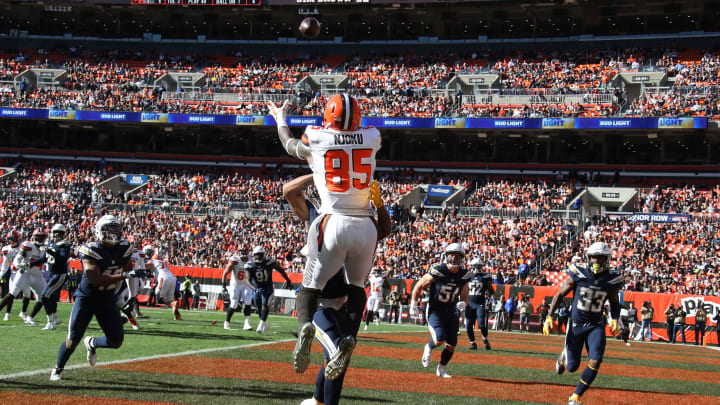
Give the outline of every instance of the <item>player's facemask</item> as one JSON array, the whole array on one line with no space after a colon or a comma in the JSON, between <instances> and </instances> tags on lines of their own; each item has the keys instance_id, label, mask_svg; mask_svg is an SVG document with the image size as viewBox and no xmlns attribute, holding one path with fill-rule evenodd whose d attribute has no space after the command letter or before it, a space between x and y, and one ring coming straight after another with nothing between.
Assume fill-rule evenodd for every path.
<instances>
[{"instance_id":1,"label":"player's facemask","mask_svg":"<svg viewBox=\"0 0 720 405\"><path fill-rule=\"evenodd\" d=\"M597 274L606 270L607 258L606 256L591 256L591 262L592 262L590 267L594 274Z\"/></svg>"}]
</instances>

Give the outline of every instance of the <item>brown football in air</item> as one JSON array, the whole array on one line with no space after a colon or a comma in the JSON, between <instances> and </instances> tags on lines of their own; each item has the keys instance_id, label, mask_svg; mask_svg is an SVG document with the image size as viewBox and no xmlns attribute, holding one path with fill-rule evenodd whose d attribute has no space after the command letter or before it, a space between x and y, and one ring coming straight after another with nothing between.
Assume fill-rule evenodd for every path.
<instances>
[{"instance_id":1,"label":"brown football in air","mask_svg":"<svg viewBox=\"0 0 720 405\"><path fill-rule=\"evenodd\" d=\"M312 39L316 38L319 34L321 29L321 24L316 18L312 17L308 17L303 19L299 26L299 30L303 37L307 38Z\"/></svg>"}]
</instances>

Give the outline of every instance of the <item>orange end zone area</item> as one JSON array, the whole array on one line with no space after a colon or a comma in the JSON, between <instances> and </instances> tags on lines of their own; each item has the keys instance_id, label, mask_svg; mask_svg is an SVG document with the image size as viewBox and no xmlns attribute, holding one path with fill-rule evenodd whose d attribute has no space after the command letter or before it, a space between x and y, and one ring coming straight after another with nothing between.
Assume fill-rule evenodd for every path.
<instances>
[{"instance_id":1,"label":"orange end zone area","mask_svg":"<svg viewBox=\"0 0 720 405\"><path fill-rule=\"evenodd\" d=\"M8 391L0 391L0 403L4 404L23 405L96 405L100 404L107 405L143 405L170 404L168 403L162 403L151 401L140 401L121 399L93 397L73 396L49 394L35 394L22 392Z\"/></svg>"},{"instance_id":2,"label":"orange end zone area","mask_svg":"<svg viewBox=\"0 0 720 405\"><path fill-rule=\"evenodd\" d=\"M674 373L664 368L627 365L620 365L603 363L601 367L601 373L611 375L642 378L665 379L683 381L694 381L714 384L720 381L720 372L707 372L688 370L678 370ZM513 356L504 356L481 350L475 353L456 351L452 359L452 363L460 363L518 368L547 370L554 372L555 360ZM354 351L354 356L359 356L408 360L415 360L419 363L422 352L422 348L415 349L397 348L357 345ZM257 347L257 349L271 350L292 351L295 342L286 342ZM439 360L440 350L436 348L433 353L433 360ZM313 351L321 352L319 345L313 345ZM585 365L581 364L580 372Z\"/></svg>"},{"instance_id":3,"label":"orange end zone area","mask_svg":"<svg viewBox=\"0 0 720 405\"><path fill-rule=\"evenodd\" d=\"M563 385L460 376L456 376L446 383L438 385L438 378L433 373L419 372L406 372L383 370L350 368L343 386L365 389L412 392L505 400L527 401L530 397L540 401L565 402L572 390L571 386ZM296 374L289 363L186 356L182 357L166 358L105 366L111 369L140 372L203 376L299 384L308 384L307 391L311 392L319 366L314 364L302 375ZM720 403L720 399L711 397L695 395L682 395L594 388L585 395L589 403L618 404L653 403L651 402L695 405ZM408 385L400 385L400 381L410 381ZM176 364L184 364L183 368L178 368Z\"/></svg>"},{"instance_id":4,"label":"orange end zone area","mask_svg":"<svg viewBox=\"0 0 720 405\"><path fill-rule=\"evenodd\" d=\"M623 345L616 345L609 341L604 355L609 358L636 359L715 365L720 366L720 358L713 356L717 353L710 350L693 347L684 351L680 350L662 353L663 345L650 345L653 349L658 348L652 352L635 353L635 347L642 344L637 343L629 348ZM526 351L530 349L534 352L538 352L554 354L559 354L563 343L557 340L552 341L530 340L514 342L500 341L494 341L490 335L490 341L494 349L503 349L519 351ZM428 342L428 336L410 335L373 334L368 335L360 335L360 343L364 339L373 339L400 342L424 344ZM461 348L464 342L460 338L458 344ZM508 335L503 335L505 341ZM557 344L552 346L547 344Z\"/></svg>"}]
</instances>

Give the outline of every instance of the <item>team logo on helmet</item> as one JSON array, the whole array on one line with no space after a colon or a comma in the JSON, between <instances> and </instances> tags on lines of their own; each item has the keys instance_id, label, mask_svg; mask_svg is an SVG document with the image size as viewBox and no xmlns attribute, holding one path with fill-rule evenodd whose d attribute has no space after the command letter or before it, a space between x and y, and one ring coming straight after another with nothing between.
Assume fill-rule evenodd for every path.
<instances>
[{"instance_id":1,"label":"team logo on helmet","mask_svg":"<svg viewBox=\"0 0 720 405\"><path fill-rule=\"evenodd\" d=\"M346 94L336 94L326 104L324 113L323 126L339 130L355 130L359 128L361 124L361 107L355 98Z\"/></svg>"}]
</instances>

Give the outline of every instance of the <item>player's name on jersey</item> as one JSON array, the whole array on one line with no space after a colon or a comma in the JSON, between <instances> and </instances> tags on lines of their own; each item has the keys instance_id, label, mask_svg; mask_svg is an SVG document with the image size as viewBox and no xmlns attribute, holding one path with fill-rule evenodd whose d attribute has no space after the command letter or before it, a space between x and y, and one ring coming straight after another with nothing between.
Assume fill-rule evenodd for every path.
<instances>
[{"instance_id":1,"label":"player's name on jersey","mask_svg":"<svg viewBox=\"0 0 720 405\"><path fill-rule=\"evenodd\" d=\"M346 134L343 133L339 134L334 134L334 145L343 145L362 144L364 143L363 138L363 133L358 133Z\"/></svg>"}]
</instances>

